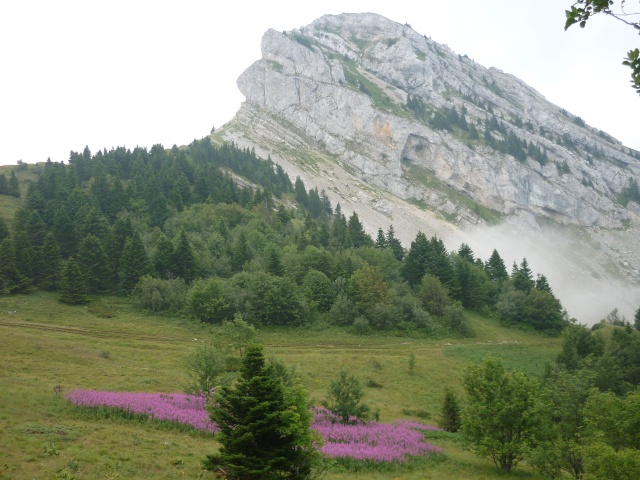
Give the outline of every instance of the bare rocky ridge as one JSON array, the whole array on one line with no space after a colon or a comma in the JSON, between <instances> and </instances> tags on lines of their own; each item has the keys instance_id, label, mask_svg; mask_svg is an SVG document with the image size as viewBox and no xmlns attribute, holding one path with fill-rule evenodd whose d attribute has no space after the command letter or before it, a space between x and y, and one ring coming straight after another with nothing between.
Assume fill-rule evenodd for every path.
<instances>
[{"instance_id":1,"label":"bare rocky ridge","mask_svg":"<svg viewBox=\"0 0 640 480\"><path fill-rule=\"evenodd\" d=\"M213 136L215 141L232 140L280 163L294 179L298 174L308 186L317 185L347 212L355 209L370 232L393 224L406 247L419 230L441 236L451 249L466 241L485 259L496 246L508 262L526 256L534 268L548 275L568 310L582 321L595 321L616 306L628 314L640 304L637 284L640 279L640 208L631 201L626 208L617 202L632 178L640 180L640 155L558 107L518 79L494 68L488 69L404 26L374 14L346 14L322 17L306 27L290 32L266 31L262 41L262 57L243 73L237 83L246 99L236 117ZM458 126L441 129L430 119L452 108L480 133L477 139ZM613 289L625 298L599 297L599 307L584 304L589 288L601 293L604 285L612 285L616 278L624 283ZM492 130L493 146L482 137L489 120L500 128ZM517 160L505 146L510 142L523 146ZM423 115L407 106L410 100L418 99ZM545 158L533 159L531 153L537 149ZM621 290L623 284L635 284L636 288Z\"/></svg>"}]
</instances>

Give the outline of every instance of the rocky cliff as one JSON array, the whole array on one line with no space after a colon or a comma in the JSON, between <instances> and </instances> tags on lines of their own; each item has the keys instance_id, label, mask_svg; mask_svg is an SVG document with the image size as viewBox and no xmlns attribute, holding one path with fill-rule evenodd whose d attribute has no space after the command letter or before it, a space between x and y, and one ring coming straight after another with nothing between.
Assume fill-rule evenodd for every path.
<instances>
[{"instance_id":1,"label":"rocky cliff","mask_svg":"<svg viewBox=\"0 0 640 480\"><path fill-rule=\"evenodd\" d=\"M638 282L640 265L638 237L639 209L633 183L640 181L640 154L550 102L522 81L495 68L488 69L405 26L374 14L346 14L322 17L306 27L289 32L267 31L262 39L262 58L249 67L237 81L246 99L236 117L213 137L217 140L233 140L281 163L293 176L299 175L309 184L323 188L348 211L356 208L371 231L392 223L408 243L418 229L442 236L456 249L461 240L484 249L478 237L512 251L515 256L536 256L523 245L542 249L553 265L564 264L562 285L578 279L599 285L616 277L627 283Z\"/></svg>"}]
</instances>

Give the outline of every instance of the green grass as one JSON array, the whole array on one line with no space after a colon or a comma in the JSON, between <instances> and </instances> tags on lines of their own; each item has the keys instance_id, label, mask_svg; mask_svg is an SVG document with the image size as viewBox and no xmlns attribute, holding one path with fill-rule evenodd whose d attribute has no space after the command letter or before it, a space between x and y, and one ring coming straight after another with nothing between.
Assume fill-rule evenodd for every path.
<instances>
[{"instance_id":1,"label":"green grass","mask_svg":"<svg viewBox=\"0 0 640 480\"><path fill-rule=\"evenodd\" d=\"M207 326L169 317L146 315L134 310L123 297L96 298L90 306L72 307L58 303L55 294L39 292L29 295L0 297L0 334L4 342L0 354L0 458L0 478L24 479L37 478L214 478L210 473L201 471L200 461L218 447L209 435L119 415L90 414L67 403L56 392L60 386L63 392L78 388L125 391L176 392L186 381L184 361L195 345L210 334ZM295 366L315 402L323 398L329 383L343 366L357 374L364 384L370 380L377 388L365 387L366 399L373 409L379 409L382 421L427 417L432 424L437 421L445 388L450 387L462 395L461 381L464 369L489 353L503 359L508 366L537 374L544 359L552 359L559 349L559 340L504 328L498 322L469 313L469 325L473 338L412 338L386 334L358 337L336 327L319 330L283 329L260 330L266 353L283 359L288 365ZM344 471L336 467L329 472L327 479L492 479L503 478L491 463L463 450L456 435L431 433L430 441L446 449L444 459L394 467L389 470ZM525 467L514 470L512 478L537 478ZM409 373L408 359L411 351L416 359L413 375Z\"/></svg>"}]
</instances>

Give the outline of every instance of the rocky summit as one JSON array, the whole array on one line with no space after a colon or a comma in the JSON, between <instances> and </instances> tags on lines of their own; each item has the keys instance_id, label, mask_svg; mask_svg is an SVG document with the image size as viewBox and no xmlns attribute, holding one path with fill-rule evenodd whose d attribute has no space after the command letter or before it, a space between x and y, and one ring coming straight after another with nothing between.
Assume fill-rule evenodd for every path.
<instances>
[{"instance_id":1,"label":"rocky summit","mask_svg":"<svg viewBox=\"0 0 640 480\"><path fill-rule=\"evenodd\" d=\"M418 230L441 236L451 249L466 241L485 259L494 247L510 252L514 259L525 256L543 271L556 267L556 275L549 274L570 314L590 316L580 321L595 321L616 306L627 313L640 302L640 211L637 184L640 179L640 153L622 145L608 134L590 126L580 118L551 103L524 82L495 68L486 68L402 24L371 14L327 15L302 28L287 32L267 31L262 39L262 58L249 67L237 81L246 99L236 117L213 135L213 141L233 141L281 164L290 174L326 190L334 202L340 202L344 211L356 210L371 233L392 223L407 246ZM613 288L602 302L604 284Z\"/></svg>"}]
</instances>

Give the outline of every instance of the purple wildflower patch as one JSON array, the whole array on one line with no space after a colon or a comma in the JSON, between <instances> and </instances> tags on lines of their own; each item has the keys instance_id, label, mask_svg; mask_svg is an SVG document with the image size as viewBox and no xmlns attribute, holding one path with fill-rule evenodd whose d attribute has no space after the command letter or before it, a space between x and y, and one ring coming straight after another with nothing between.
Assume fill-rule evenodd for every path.
<instances>
[{"instance_id":1,"label":"purple wildflower patch","mask_svg":"<svg viewBox=\"0 0 640 480\"><path fill-rule=\"evenodd\" d=\"M346 425L338 423L325 410L317 410L312 428L320 433L326 441L321 451L326 455L335 458L347 457L356 460L379 462L404 462L416 457L442 453L442 449L425 442L421 431L428 430L441 430L437 427L421 424L414 421L403 421L390 424L371 422Z\"/></svg>"},{"instance_id":2,"label":"purple wildflower patch","mask_svg":"<svg viewBox=\"0 0 640 480\"><path fill-rule=\"evenodd\" d=\"M87 390L76 390L65 396L69 401L79 406L94 407L103 407L124 410L162 421L173 422L188 425L198 430L213 432L218 430L217 426L210 420L203 397L177 393L168 394L156 393L140 393L118 392Z\"/></svg>"},{"instance_id":3,"label":"purple wildflower patch","mask_svg":"<svg viewBox=\"0 0 640 480\"><path fill-rule=\"evenodd\" d=\"M321 434L325 440L322 451L325 455L333 458L378 463L407 462L413 458L442 453L442 449L424 442L422 431L431 430L440 430L440 428L413 421L402 421L391 424L372 422L345 425L338 423L336 418L324 409L316 409L312 428ZM86 390L76 390L65 396L69 401L77 405L87 407L106 407L143 415L157 420L189 425L195 429L210 432L218 432L218 427L210 419L206 407L204 398L187 394L134 393Z\"/></svg>"}]
</instances>

